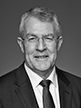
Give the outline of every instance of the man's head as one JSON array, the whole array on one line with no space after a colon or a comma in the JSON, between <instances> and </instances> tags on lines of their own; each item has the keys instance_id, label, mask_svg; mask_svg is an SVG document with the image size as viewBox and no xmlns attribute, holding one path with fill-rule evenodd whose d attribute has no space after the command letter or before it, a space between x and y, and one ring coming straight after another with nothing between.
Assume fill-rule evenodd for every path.
<instances>
[{"instance_id":1,"label":"man's head","mask_svg":"<svg viewBox=\"0 0 81 108\"><path fill-rule=\"evenodd\" d=\"M62 39L60 25L57 19L57 17L55 13L51 10L48 8L33 8L28 11L22 16L19 29L20 33L20 37L18 37L18 44L19 44L21 49L24 54L26 63L28 67L29 67L33 70L38 71L36 72L40 71L41 73L45 71L50 69L55 63L57 55L57 51L59 50L63 40Z\"/></svg>"}]
</instances>

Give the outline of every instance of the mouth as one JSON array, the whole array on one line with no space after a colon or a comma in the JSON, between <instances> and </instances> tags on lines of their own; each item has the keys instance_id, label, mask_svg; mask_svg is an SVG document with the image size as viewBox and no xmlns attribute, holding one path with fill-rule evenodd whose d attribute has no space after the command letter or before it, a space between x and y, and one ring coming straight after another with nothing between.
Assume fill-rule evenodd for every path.
<instances>
[{"instance_id":1,"label":"mouth","mask_svg":"<svg viewBox=\"0 0 81 108\"><path fill-rule=\"evenodd\" d=\"M38 56L40 55L34 57L37 59L42 59L40 60L45 59L46 59L50 56L46 55Z\"/></svg>"}]
</instances>

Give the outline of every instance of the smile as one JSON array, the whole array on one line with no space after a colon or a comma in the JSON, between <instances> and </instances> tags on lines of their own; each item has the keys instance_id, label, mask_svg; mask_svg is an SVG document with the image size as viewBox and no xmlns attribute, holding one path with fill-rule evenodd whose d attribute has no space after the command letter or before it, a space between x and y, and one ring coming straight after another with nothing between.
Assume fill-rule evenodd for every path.
<instances>
[{"instance_id":1,"label":"smile","mask_svg":"<svg viewBox=\"0 0 81 108\"><path fill-rule=\"evenodd\" d=\"M35 56L35 58L40 59L44 59L48 58L48 55L44 55L42 56Z\"/></svg>"}]
</instances>

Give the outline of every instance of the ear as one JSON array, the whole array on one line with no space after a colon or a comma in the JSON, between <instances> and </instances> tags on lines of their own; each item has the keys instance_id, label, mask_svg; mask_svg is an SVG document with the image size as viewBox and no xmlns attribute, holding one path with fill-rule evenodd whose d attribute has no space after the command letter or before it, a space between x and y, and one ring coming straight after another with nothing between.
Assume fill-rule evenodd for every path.
<instances>
[{"instance_id":1,"label":"ear","mask_svg":"<svg viewBox=\"0 0 81 108\"><path fill-rule=\"evenodd\" d=\"M57 47L58 52L63 42L63 40L62 36L60 36L57 43L58 44Z\"/></svg>"},{"instance_id":2,"label":"ear","mask_svg":"<svg viewBox=\"0 0 81 108\"><path fill-rule=\"evenodd\" d=\"M18 37L17 40L17 42L20 47L22 52L24 53L24 48L23 41L21 37Z\"/></svg>"}]
</instances>

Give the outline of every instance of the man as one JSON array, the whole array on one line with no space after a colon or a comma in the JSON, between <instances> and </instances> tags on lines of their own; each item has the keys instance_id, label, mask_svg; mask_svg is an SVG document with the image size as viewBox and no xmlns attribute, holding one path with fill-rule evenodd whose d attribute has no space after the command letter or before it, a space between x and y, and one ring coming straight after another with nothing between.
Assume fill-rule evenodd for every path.
<instances>
[{"instance_id":1,"label":"man","mask_svg":"<svg viewBox=\"0 0 81 108\"><path fill-rule=\"evenodd\" d=\"M56 15L53 11L48 8L43 8L45 7L39 8L38 7L29 10L22 16L19 28L20 34L20 35L17 40L22 52L23 52L25 60L21 66L5 75L0 78L0 108L48 108L49 105L49 108L81 108L81 79L71 74L57 68L55 64L57 56L57 54L62 44L63 40L61 33L61 28ZM45 83L50 82L49 87L45 87L43 81L45 81Z\"/></svg>"}]
</instances>

